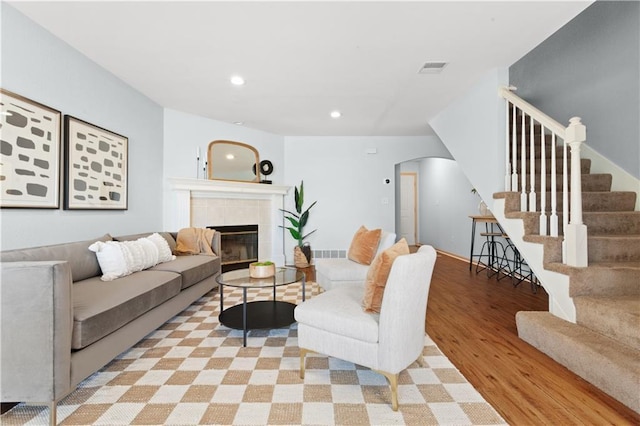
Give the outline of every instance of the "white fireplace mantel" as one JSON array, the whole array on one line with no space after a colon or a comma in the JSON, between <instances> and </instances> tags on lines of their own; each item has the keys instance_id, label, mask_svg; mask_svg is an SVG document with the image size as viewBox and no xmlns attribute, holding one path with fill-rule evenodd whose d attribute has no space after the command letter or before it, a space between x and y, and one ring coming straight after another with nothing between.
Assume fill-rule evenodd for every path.
<instances>
[{"instance_id":1,"label":"white fireplace mantel","mask_svg":"<svg viewBox=\"0 0 640 426\"><path fill-rule=\"evenodd\" d=\"M172 191L182 191L199 192L211 194L219 193L229 195L231 194L240 195L250 199L257 199L275 195L283 196L287 194L291 187L266 184L243 182L216 180L185 178L168 178L169 186Z\"/></svg>"},{"instance_id":2,"label":"white fireplace mantel","mask_svg":"<svg viewBox=\"0 0 640 426\"><path fill-rule=\"evenodd\" d=\"M244 200L268 200L271 213L267 229L259 232L269 232L268 238L264 241L270 241L269 247L262 255L280 265L284 264L285 259L284 254L282 220L278 224L278 218L282 217L280 210L284 205L284 197L289 191L291 187L266 184L188 178L168 178L170 214L168 218L168 229L178 229L194 226L192 222L193 214L192 210L193 200L210 198Z\"/></svg>"}]
</instances>

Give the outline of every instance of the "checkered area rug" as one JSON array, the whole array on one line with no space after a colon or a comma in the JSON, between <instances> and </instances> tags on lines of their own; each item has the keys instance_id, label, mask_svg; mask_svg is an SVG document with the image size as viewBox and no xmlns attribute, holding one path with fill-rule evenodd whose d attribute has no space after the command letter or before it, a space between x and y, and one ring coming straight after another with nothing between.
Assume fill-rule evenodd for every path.
<instances>
[{"instance_id":1,"label":"checkered area rug","mask_svg":"<svg viewBox=\"0 0 640 426\"><path fill-rule=\"evenodd\" d=\"M229 329L218 322L220 296L214 290L199 300L79 385L78 389L58 404L58 422L65 425L212 425L393 425L397 424L422 425L485 425L507 424L466 380L426 335L423 353L426 367L419 367L416 362L400 374L398 390L399 411L392 411L390 389L384 377L366 368L326 356L308 355L305 380L299 379L299 350L297 346L297 323L282 329L250 331L246 347L242 347L242 331ZM48 425L48 408L20 404L0 417L0 425ZM299 303L301 299L301 285L278 287L278 299ZM228 291L225 287L224 308L242 302L241 290ZM270 300L273 290L249 290L250 300ZM307 282L307 298L319 294L318 285Z\"/></svg>"}]
</instances>

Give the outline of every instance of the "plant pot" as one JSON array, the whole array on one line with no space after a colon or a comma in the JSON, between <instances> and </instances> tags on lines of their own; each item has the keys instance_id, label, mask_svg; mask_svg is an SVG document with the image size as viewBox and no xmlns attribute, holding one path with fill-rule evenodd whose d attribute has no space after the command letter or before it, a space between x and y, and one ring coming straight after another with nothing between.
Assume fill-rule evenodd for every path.
<instances>
[{"instance_id":1,"label":"plant pot","mask_svg":"<svg viewBox=\"0 0 640 426\"><path fill-rule=\"evenodd\" d=\"M302 247L296 246L294 248L294 263L297 268L305 268L309 266L311 255L311 251L310 246L307 245Z\"/></svg>"},{"instance_id":2,"label":"plant pot","mask_svg":"<svg viewBox=\"0 0 640 426\"><path fill-rule=\"evenodd\" d=\"M250 275L251 278L267 278L275 276L275 264L265 265L260 265L253 263L249 265Z\"/></svg>"}]
</instances>

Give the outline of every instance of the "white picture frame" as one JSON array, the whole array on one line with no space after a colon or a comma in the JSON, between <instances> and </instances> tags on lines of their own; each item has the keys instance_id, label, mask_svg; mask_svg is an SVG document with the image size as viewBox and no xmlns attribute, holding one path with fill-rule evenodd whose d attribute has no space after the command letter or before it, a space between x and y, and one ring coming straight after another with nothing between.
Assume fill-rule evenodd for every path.
<instances>
[{"instance_id":1,"label":"white picture frame","mask_svg":"<svg viewBox=\"0 0 640 426\"><path fill-rule=\"evenodd\" d=\"M0 208L47 208L56 209L60 207L61 124L61 112L0 87Z\"/></svg>"}]
</instances>

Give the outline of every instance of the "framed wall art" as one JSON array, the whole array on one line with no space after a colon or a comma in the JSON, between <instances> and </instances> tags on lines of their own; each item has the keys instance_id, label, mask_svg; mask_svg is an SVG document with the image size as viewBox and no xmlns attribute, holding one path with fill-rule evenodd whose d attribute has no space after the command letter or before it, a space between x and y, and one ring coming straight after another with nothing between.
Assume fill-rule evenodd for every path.
<instances>
[{"instance_id":1,"label":"framed wall art","mask_svg":"<svg viewBox=\"0 0 640 426\"><path fill-rule=\"evenodd\" d=\"M59 208L60 198L61 130L61 112L6 90L0 88L0 208Z\"/></svg>"},{"instance_id":2,"label":"framed wall art","mask_svg":"<svg viewBox=\"0 0 640 426\"><path fill-rule=\"evenodd\" d=\"M93 209L124 210L128 209L128 138L65 114L65 209Z\"/></svg>"}]
</instances>

